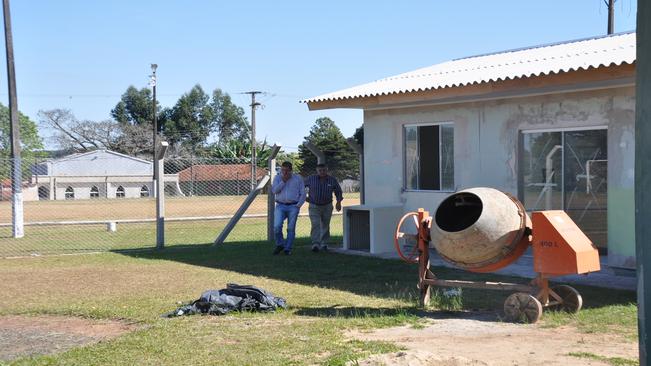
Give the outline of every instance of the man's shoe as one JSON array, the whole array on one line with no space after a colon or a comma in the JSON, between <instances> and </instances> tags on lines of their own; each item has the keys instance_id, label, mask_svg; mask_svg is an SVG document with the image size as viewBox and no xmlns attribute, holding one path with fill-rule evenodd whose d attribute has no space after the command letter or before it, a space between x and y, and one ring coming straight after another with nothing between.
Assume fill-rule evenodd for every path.
<instances>
[{"instance_id":1,"label":"man's shoe","mask_svg":"<svg viewBox=\"0 0 651 366\"><path fill-rule=\"evenodd\" d=\"M283 251L283 247L281 246L276 246L273 252L273 255L277 255L278 254L282 251Z\"/></svg>"},{"instance_id":2,"label":"man's shoe","mask_svg":"<svg viewBox=\"0 0 651 366\"><path fill-rule=\"evenodd\" d=\"M316 253L319 252L319 245L317 244L313 244L312 247L311 251Z\"/></svg>"},{"instance_id":3,"label":"man's shoe","mask_svg":"<svg viewBox=\"0 0 651 366\"><path fill-rule=\"evenodd\" d=\"M287 256L291 255L291 251L286 250L285 249L284 254Z\"/></svg>"}]
</instances>

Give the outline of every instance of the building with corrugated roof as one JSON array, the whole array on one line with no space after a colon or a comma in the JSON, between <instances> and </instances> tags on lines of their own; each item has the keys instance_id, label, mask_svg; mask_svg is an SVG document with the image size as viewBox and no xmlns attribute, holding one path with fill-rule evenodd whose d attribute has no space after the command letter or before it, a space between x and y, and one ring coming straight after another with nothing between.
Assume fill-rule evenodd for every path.
<instances>
[{"instance_id":1,"label":"building with corrugated roof","mask_svg":"<svg viewBox=\"0 0 651 366\"><path fill-rule=\"evenodd\" d=\"M33 167L31 180L38 188L38 195L40 200L71 200L109 198L145 198L153 196L153 162L107 150L96 150L89 152L73 154L57 159L50 160L37 164ZM178 179L178 174L164 174L165 193L172 195L181 195Z\"/></svg>"},{"instance_id":2,"label":"building with corrugated roof","mask_svg":"<svg viewBox=\"0 0 651 366\"><path fill-rule=\"evenodd\" d=\"M544 45L458 59L305 100L310 110L337 108L355 108L364 110L364 176L365 208L384 213L370 216L370 237L374 242L364 249L378 253L392 251L392 236L387 234L386 227L394 227L401 214L423 207L432 211L451 192L470 187L485 186L496 188L518 197L528 210L564 209L607 257L611 267L635 268L634 151L636 34L630 32L606 36Z\"/></svg>"}]
</instances>

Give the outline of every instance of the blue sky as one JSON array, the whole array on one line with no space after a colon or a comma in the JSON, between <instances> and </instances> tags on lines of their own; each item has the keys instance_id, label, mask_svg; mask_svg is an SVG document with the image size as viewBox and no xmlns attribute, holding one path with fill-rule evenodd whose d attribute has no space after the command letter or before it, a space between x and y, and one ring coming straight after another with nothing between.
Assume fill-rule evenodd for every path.
<instances>
[{"instance_id":1,"label":"blue sky","mask_svg":"<svg viewBox=\"0 0 651 366\"><path fill-rule=\"evenodd\" d=\"M18 90L19 109L36 121L39 109L69 108L81 119L102 120L110 117L109 113L128 86L147 87L151 63L158 63L158 98L163 106L172 106L180 96L198 83L208 92L220 88L232 95L235 102L249 111L250 96L238 94L252 89L268 92L260 98L265 107L257 113L257 138L281 143L291 151L303 141L315 119L322 116L331 117L348 137L362 124L362 112L358 110L331 110L310 112L299 100L460 57L540 44L606 34L607 11L603 0L491 1L472 0L430 1L308 1L207 1L121 0L101 1L79 0L51 1L41 0L15 1L11 3ZM636 0L617 0L615 32L635 29ZM0 64L0 102L7 104L6 65Z\"/></svg>"}]
</instances>

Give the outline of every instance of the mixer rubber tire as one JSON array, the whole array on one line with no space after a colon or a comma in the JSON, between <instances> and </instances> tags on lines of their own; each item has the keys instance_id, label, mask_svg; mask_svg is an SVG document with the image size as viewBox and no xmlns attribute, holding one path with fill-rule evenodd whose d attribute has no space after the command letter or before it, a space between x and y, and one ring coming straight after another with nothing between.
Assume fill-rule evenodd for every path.
<instances>
[{"instance_id":1,"label":"mixer rubber tire","mask_svg":"<svg viewBox=\"0 0 651 366\"><path fill-rule=\"evenodd\" d=\"M559 285L551 288L551 290L561 297L563 301L561 304L550 306L550 309L557 310L561 310L570 313L575 313L579 311L582 307L582 298L580 294L577 290L570 286L566 285Z\"/></svg>"},{"instance_id":2,"label":"mixer rubber tire","mask_svg":"<svg viewBox=\"0 0 651 366\"><path fill-rule=\"evenodd\" d=\"M540 319L543 311L541 302L531 294L522 292L518 292L509 296L504 303L504 312L507 319L514 322L535 323Z\"/></svg>"}]
</instances>

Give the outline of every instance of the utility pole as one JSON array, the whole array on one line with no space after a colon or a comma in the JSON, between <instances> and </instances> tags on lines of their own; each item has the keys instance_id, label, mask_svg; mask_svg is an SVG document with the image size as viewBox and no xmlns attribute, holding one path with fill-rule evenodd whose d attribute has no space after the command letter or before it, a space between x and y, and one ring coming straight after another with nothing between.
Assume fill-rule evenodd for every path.
<instances>
[{"instance_id":1,"label":"utility pole","mask_svg":"<svg viewBox=\"0 0 651 366\"><path fill-rule=\"evenodd\" d=\"M255 99L256 94L261 94L261 91L250 91L243 94L250 94L252 99L251 106L251 163L251 190L255 189L257 184L256 167L256 152L257 148L256 137L256 125L255 114L256 108L262 104L256 102Z\"/></svg>"},{"instance_id":2,"label":"utility pole","mask_svg":"<svg viewBox=\"0 0 651 366\"><path fill-rule=\"evenodd\" d=\"M617 0L609 0L606 4L608 8L608 25L607 34L609 35L614 33L614 5L616 1Z\"/></svg>"},{"instance_id":3,"label":"utility pole","mask_svg":"<svg viewBox=\"0 0 651 366\"><path fill-rule=\"evenodd\" d=\"M10 7L9 0L3 0L3 6L5 33L7 72L9 101L10 121L11 158L12 164L12 225L14 238L22 238L24 235L24 222L23 207L22 184L21 161L19 125L16 84L14 61L13 42L10 15Z\"/></svg>"},{"instance_id":4,"label":"utility pole","mask_svg":"<svg viewBox=\"0 0 651 366\"><path fill-rule=\"evenodd\" d=\"M156 155L157 149L157 128L158 130L157 121L156 94L156 86L157 82L156 77L157 64L151 64L152 73L150 81L150 85L152 86L153 94L153 98L152 113L153 117L152 121L153 127L152 149L153 163L153 177L152 188L153 196L156 197L160 194L157 190L157 181L159 173L158 171L157 154Z\"/></svg>"},{"instance_id":5,"label":"utility pole","mask_svg":"<svg viewBox=\"0 0 651 366\"><path fill-rule=\"evenodd\" d=\"M651 227L649 223L651 216L651 148L648 142L651 135L651 106L648 102L651 95L651 2L638 0L637 20L636 79L635 164L635 226L638 314L639 356L640 366L651 366L651 239Z\"/></svg>"}]
</instances>

